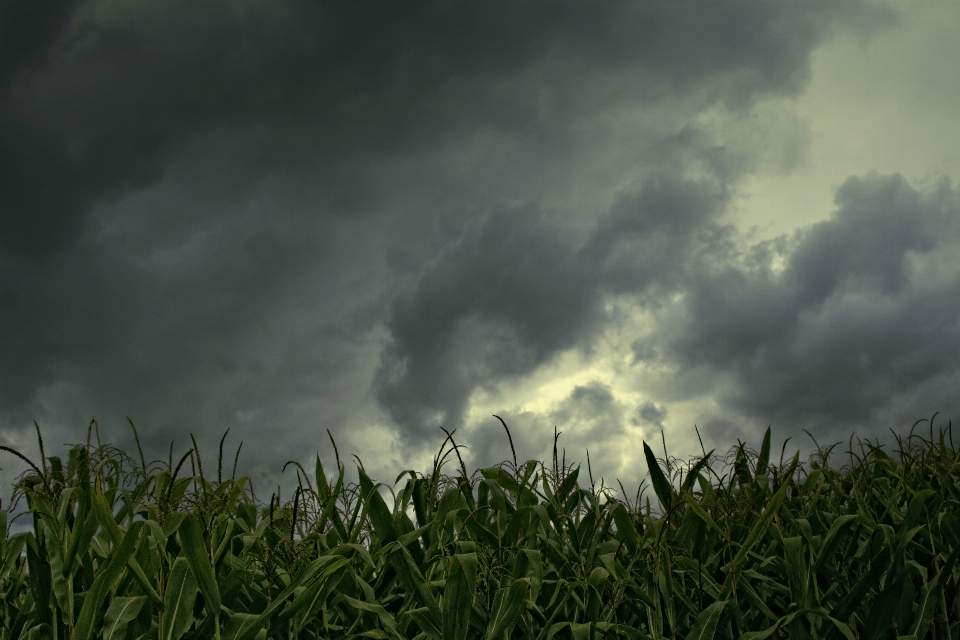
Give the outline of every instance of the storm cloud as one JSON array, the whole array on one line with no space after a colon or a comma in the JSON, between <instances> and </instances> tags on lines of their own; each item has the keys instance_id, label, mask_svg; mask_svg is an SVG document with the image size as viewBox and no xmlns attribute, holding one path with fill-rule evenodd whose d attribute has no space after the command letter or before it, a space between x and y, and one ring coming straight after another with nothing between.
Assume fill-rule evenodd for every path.
<instances>
[{"instance_id":1,"label":"storm cloud","mask_svg":"<svg viewBox=\"0 0 960 640\"><path fill-rule=\"evenodd\" d=\"M752 179L801 171L816 134L791 107L811 85L817 53L837 38L869 39L900 28L903 17L877 1L770 3L509 1L321 2L303 0L122 3L0 0L0 441L29 451L28 428L36 418L55 442L79 441L94 414L112 439L127 443L124 416L134 419L149 450L165 456L170 439L213 447L228 427L232 442L246 441L246 471L271 477L290 457L327 456L325 429L377 470L412 464L437 443L438 426L457 430L477 461L493 462L507 451L494 411L515 425L515 441L532 456L548 451L556 425L570 450L589 447L596 474L638 476L629 455L641 437L700 424L727 425L731 435L773 422L789 434L803 427L830 434L956 410L958 288L949 256L958 243L957 193L947 180L935 184L861 168L836 191L836 209L810 212L822 222L761 240L735 218Z\"/></svg>"},{"instance_id":2,"label":"storm cloud","mask_svg":"<svg viewBox=\"0 0 960 640\"><path fill-rule=\"evenodd\" d=\"M872 175L849 178L836 192L837 209L830 218L781 241L759 245L738 264L694 279L687 291L688 323L671 346L671 355L685 366L705 365L733 375L737 388L722 399L731 410L780 425L832 435L882 424L904 424L938 410L954 417L958 408L957 383L960 378L960 273L951 257L960 248L960 195L945 178L926 190L917 190L900 175Z\"/></svg>"},{"instance_id":3,"label":"storm cloud","mask_svg":"<svg viewBox=\"0 0 960 640\"><path fill-rule=\"evenodd\" d=\"M458 132L492 128L522 135L563 136L571 120L595 101L623 91L651 101L686 93L704 93L704 99L749 102L758 91L799 91L807 74L809 52L843 19L857 15L857 4L808 3L801 7L774 7L758 2L731 5L607 3L591 6L576 2L396 3L374 1L350 4L301 1L200 4L171 0L140 6L100 2L48 3L4 2L0 116L0 207L9 212L0 222L0 238L8 251L29 255L67 248L83 230L87 214L98 201L156 183L193 138L214 132L254 138L253 171L300 165L309 159L325 159L332 192L356 156L387 154L439 142ZM555 125L543 127L539 91L545 87L557 92Z\"/></svg>"},{"instance_id":4,"label":"storm cloud","mask_svg":"<svg viewBox=\"0 0 960 640\"><path fill-rule=\"evenodd\" d=\"M711 183L664 179L647 181L638 193L619 197L609 212L601 217L586 241L579 247L531 208L495 211L472 224L428 266L412 291L395 299L388 324L393 342L385 349L377 380L380 401L409 436L435 437L436 426L460 427L466 403L475 388L528 373L559 352L587 343L605 323L604 301L610 294L642 294L651 287L663 291L680 286L695 234L722 210L723 190Z\"/></svg>"}]
</instances>

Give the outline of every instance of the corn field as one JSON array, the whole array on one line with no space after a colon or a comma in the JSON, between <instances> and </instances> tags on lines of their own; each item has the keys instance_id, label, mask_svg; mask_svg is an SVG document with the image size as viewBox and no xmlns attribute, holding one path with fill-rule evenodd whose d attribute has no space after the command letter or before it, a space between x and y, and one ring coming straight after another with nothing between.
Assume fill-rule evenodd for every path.
<instances>
[{"instance_id":1,"label":"corn field","mask_svg":"<svg viewBox=\"0 0 960 640\"><path fill-rule=\"evenodd\" d=\"M222 440L214 474L194 445L182 458L147 464L139 444L135 456L96 441L72 447L66 461L43 453L36 463L8 447L4 451L29 465L13 491L32 527L12 534L7 511L0 510L0 639L114 640L380 638L392 640L629 639L957 639L960 632L960 472L951 430L935 427L933 419L920 422L889 451L875 443L852 440L844 454L823 446L802 465L799 456L772 458L769 429L757 452L741 444L720 457L709 451L690 461L660 458L644 443L651 490L630 498L594 483L580 469L558 461L556 437L552 462L511 460L469 473L449 433L428 472L404 471L390 488L372 480L357 461L357 482L348 482L337 453L337 469L329 475L317 458L314 479L295 461L287 465L300 484L291 499L258 503L247 478L225 475Z\"/></svg>"}]
</instances>

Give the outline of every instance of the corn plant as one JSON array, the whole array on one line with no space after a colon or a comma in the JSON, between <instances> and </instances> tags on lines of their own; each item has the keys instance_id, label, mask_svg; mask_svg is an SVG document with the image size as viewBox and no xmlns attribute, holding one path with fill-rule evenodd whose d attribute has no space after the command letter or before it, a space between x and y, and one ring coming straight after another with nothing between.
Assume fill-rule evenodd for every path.
<instances>
[{"instance_id":1,"label":"corn plant","mask_svg":"<svg viewBox=\"0 0 960 640\"><path fill-rule=\"evenodd\" d=\"M818 447L809 461L772 459L769 429L757 452L739 444L720 459L712 451L687 461L658 457L643 443L653 496L616 494L558 456L556 434L552 462L511 460L469 473L452 433L447 433L429 471L404 470L389 488L371 479L358 459L355 482L349 480L331 436L337 466L330 475L317 457L312 475L292 461L298 485L291 498L258 502L247 478L224 474L222 439L215 476L206 472L196 442L181 458L147 464L138 441L135 457L100 442L91 423L86 443L70 448L66 462L42 452L39 464L4 446L30 467L16 482L14 500L23 499L31 530L11 535L6 510L0 510L0 638L164 640L199 639L387 638L423 640L601 638L675 639L956 638L960 635L960 520L960 460L950 429L936 428L931 417L926 434L897 435L895 450L851 438L841 468L829 464L835 447Z\"/></svg>"}]
</instances>

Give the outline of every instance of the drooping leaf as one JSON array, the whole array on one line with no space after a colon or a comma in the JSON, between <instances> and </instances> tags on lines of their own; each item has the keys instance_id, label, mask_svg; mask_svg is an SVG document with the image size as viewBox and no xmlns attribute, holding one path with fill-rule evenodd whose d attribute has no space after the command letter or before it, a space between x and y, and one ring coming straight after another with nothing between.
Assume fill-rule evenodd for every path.
<instances>
[{"instance_id":1,"label":"drooping leaf","mask_svg":"<svg viewBox=\"0 0 960 640\"><path fill-rule=\"evenodd\" d=\"M264 621L260 615L249 613L231 613L228 618L222 634L222 640L255 640L264 625Z\"/></svg>"},{"instance_id":2,"label":"drooping leaf","mask_svg":"<svg viewBox=\"0 0 960 640\"><path fill-rule=\"evenodd\" d=\"M407 640L400 631L393 615L386 611L383 606L376 604L362 601L345 596L343 600L351 606L376 614L380 620L381 624L386 632L387 636L393 640Z\"/></svg>"},{"instance_id":3,"label":"drooping leaf","mask_svg":"<svg viewBox=\"0 0 960 640\"><path fill-rule=\"evenodd\" d=\"M851 514L841 516L834 520L817 554L817 557L812 569L814 573L819 573L826 563L830 561L846 534L856 522L858 516Z\"/></svg>"},{"instance_id":4,"label":"drooping leaf","mask_svg":"<svg viewBox=\"0 0 960 640\"><path fill-rule=\"evenodd\" d=\"M723 600L714 603L705 608L697 617L688 635L686 636L687 640L713 640L723 609L729 601Z\"/></svg>"},{"instance_id":5,"label":"drooping leaf","mask_svg":"<svg viewBox=\"0 0 960 640\"><path fill-rule=\"evenodd\" d=\"M221 599L214 571L210 559L208 545L204 538L200 523L192 515L184 519L179 528L179 532L183 554L192 572L205 603L209 615L218 617L221 604Z\"/></svg>"},{"instance_id":6,"label":"drooping leaf","mask_svg":"<svg viewBox=\"0 0 960 640\"><path fill-rule=\"evenodd\" d=\"M700 473L707 465L711 457L715 450L711 450L691 468L686 478L684 478L681 488L681 491L690 491L697 480Z\"/></svg>"},{"instance_id":7,"label":"drooping leaf","mask_svg":"<svg viewBox=\"0 0 960 640\"><path fill-rule=\"evenodd\" d=\"M130 621L136 618L147 599L146 595L134 597L117 597L112 600L105 614L102 633L102 640L123 640L126 636L127 627Z\"/></svg>"},{"instance_id":8,"label":"drooping leaf","mask_svg":"<svg viewBox=\"0 0 960 640\"><path fill-rule=\"evenodd\" d=\"M193 611L198 591L198 586L194 574L191 570L187 559L183 556L177 556L171 568L164 594L164 608L162 616L163 630L161 640L179 640L189 629L194 621Z\"/></svg>"},{"instance_id":9,"label":"drooping leaf","mask_svg":"<svg viewBox=\"0 0 960 640\"><path fill-rule=\"evenodd\" d=\"M84 599L74 632L74 640L90 640L93 636L95 627L102 621L98 619L103 604L109 592L119 578L135 549L144 521L134 521L123 536L119 545L115 547L105 566L99 572L93 584Z\"/></svg>"},{"instance_id":10,"label":"drooping leaf","mask_svg":"<svg viewBox=\"0 0 960 640\"><path fill-rule=\"evenodd\" d=\"M478 562L476 553L455 554L450 562L443 598L442 615L442 631L444 640L465 640L467 635L472 607L476 591L476 582Z\"/></svg>"},{"instance_id":11,"label":"drooping leaf","mask_svg":"<svg viewBox=\"0 0 960 640\"><path fill-rule=\"evenodd\" d=\"M724 599L731 592L738 568L742 565L744 559L757 541L766 531L783 502L790 485L790 481L785 481L768 503L754 525L731 563L732 568L724 585L721 595ZM799 450L784 477L789 479L799 463Z\"/></svg>"},{"instance_id":12,"label":"drooping leaf","mask_svg":"<svg viewBox=\"0 0 960 640\"><path fill-rule=\"evenodd\" d=\"M526 597L530 587L530 580L523 578L514 581L509 588L497 593L488 623L487 640L498 640L506 634L510 635L527 606Z\"/></svg>"},{"instance_id":13,"label":"drooping leaf","mask_svg":"<svg viewBox=\"0 0 960 640\"><path fill-rule=\"evenodd\" d=\"M54 640L53 628L48 624L42 623L29 629L23 637L23 640Z\"/></svg>"}]
</instances>

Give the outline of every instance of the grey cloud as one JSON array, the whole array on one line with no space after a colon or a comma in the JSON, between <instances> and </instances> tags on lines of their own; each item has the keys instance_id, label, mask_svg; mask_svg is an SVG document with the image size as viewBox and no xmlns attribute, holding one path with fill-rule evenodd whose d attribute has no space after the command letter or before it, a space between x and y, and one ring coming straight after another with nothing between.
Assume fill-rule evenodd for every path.
<instances>
[{"instance_id":1,"label":"grey cloud","mask_svg":"<svg viewBox=\"0 0 960 640\"><path fill-rule=\"evenodd\" d=\"M596 381L589 384L575 386L569 395L560 406L553 410L550 415L551 419L559 424L568 425L579 425L590 431L596 430L600 433L609 434L622 431L624 422L622 414L622 409L609 387L602 383Z\"/></svg>"},{"instance_id":2,"label":"grey cloud","mask_svg":"<svg viewBox=\"0 0 960 640\"><path fill-rule=\"evenodd\" d=\"M661 427L668 414L667 408L662 406L658 406L654 403L650 401L646 401L639 409L638 413L640 420L646 423L656 425Z\"/></svg>"},{"instance_id":3,"label":"grey cloud","mask_svg":"<svg viewBox=\"0 0 960 640\"><path fill-rule=\"evenodd\" d=\"M374 393L411 443L419 443L434 419L456 427L472 390L529 372L562 350L588 344L603 319L602 295L677 288L689 266L684 257L725 206L731 171L721 151L659 122L661 111L679 120L721 103L740 109L771 93L795 93L805 82L811 51L840 25L881 22L885 13L872 2L741 3L425 2L191 2L31 4L60 10L13 19L23 0L0 0L1 30L35 23L23 40L0 38L0 189L0 368L4 423L20 425L55 414L71 430L94 414L122 430L125 413L145 427L160 446L193 430L249 429L266 467L283 455L281 438L312 451L320 424L336 430L376 376ZM568 234L547 206L510 207L503 202L546 200L541 172L557 182L576 181L566 155L605 153L585 124L625 105L655 112L645 126L642 171L617 166L616 188L625 173L639 181L596 223L584 212L586 239ZM437 149L470 155L473 135L490 134L491 147L517 140L525 153L501 160L511 169L464 171L457 178L419 163ZM382 355L369 333L383 324L390 333ZM706 177L687 174L691 158L704 162ZM501 163L500 146L481 162ZM495 178L510 172L508 189Z\"/></svg>"},{"instance_id":4,"label":"grey cloud","mask_svg":"<svg viewBox=\"0 0 960 640\"><path fill-rule=\"evenodd\" d=\"M667 289L678 284L697 231L722 210L724 191L708 180L698 182L664 178L647 181L637 194L622 197L600 221L586 242L580 247L534 209L498 210L469 224L460 240L448 246L436 261L428 266L413 290L395 299L388 325L392 340L384 352L376 383L379 399L412 441L422 434L432 434L436 424L459 427L467 401L475 389L530 372L562 350L586 344L605 318L602 306L605 293L641 293L654 286Z\"/></svg>"},{"instance_id":5,"label":"grey cloud","mask_svg":"<svg viewBox=\"0 0 960 640\"><path fill-rule=\"evenodd\" d=\"M27 76L42 68L51 45L58 39L79 3L75 0L6 0L0 4L0 95L5 92L9 83L19 76Z\"/></svg>"},{"instance_id":6,"label":"grey cloud","mask_svg":"<svg viewBox=\"0 0 960 640\"><path fill-rule=\"evenodd\" d=\"M727 198L723 185L713 180L684 180L669 175L656 179L647 179L637 193L625 195L618 200L607 214L600 219L581 252L586 260L603 274L604 285L609 291L621 293L640 292L653 284L669 288L677 283L675 277L687 262L697 234L710 227L711 223L724 208Z\"/></svg>"},{"instance_id":7,"label":"grey cloud","mask_svg":"<svg viewBox=\"0 0 960 640\"><path fill-rule=\"evenodd\" d=\"M787 428L807 427L817 433L846 434L858 427L869 431L874 424L909 422L939 410L952 416L959 409L953 384L960 371L960 274L950 265L960 242L960 195L945 181L920 192L899 176L851 178L836 192L838 209L830 219L815 225L795 239L782 273L760 263L752 268L732 266L699 278L688 291L689 324L671 346L671 355L684 366L706 365L734 376L737 391L722 399L728 409L754 420Z\"/></svg>"},{"instance_id":8,"label":"grey cloud","mask_svg":"<svg viewBox=\"0 0 960 640\"><path fill-rule=\"evenodd\" d=\"M382 355L382 365L377 377L378 397L409 437L416 439L426 430L431 436L437 422L456 428L472 389L510 375L524 374L560 349L576 344L597 309L597 290L593 274L581 264L571 244L532 209L497 210L469 224L458 242L448 247L423 275L414 290L395 300L388 325L393 340Z\"/></svg>"},{"instance_id":9,"label":"grey cloud","mask_svg":"<svg viewBox=\"0 0 960 640\"><path fill-rule=\"evenodd\" d=\"M707 103L725 98L746 104L765 91L795 90L804 84L810 51L840 23L879 20L884 14L871 3L733 4L683 2L667 4L603 3L490 2L479 5L420 1L400 5L379 1L346 4L299 1L245 5L242 11L225 2L198 4L172 0L144 5L108 5L90 1L80 6L62 36L42 51L46 64L10 85L0 101L0 207L7 211L0 224L0 238L7 249L31 255L64 248L81 232L87 211L99 200L156 182L191 140L209 131L260 129L255 163L261 166L295 166L312 157L325 158L330 191L349 181L343 160L433 144L455 132L491 128L531 134L541 127L538 87L560 88L564 109L595 109L595 99L613 100L609 90L598 94L593 79L599 73L622 73L615 85L651 100L696 90L711 77L730 95L708 92ZM25 53L42 47L58 29L36 25L36 42L19 46ZM15 13L24 3L10 1L6 13ZM512 81L522 72L533 74L518 84Z\"/></svg>"},{"instance_id":10,"label":"grey cloud","mask_svg":"<svg viewBox=\"0 0 960 640\"><path fill-rule=\"evenodd\" d=\"M277 472L290 451L312 451L324 434L279 427L288 422L336 428L369 383L369 373L356 371L356 336L370 329L372 319L361 319L367 301L356 298L344 281L363 282L362 263L376 248L359 249L371 234L358 241L357 232L333 219L297 220L290 200L185 197L178 182L96 213L103 228L84 237L77 249L62 253L58 261L30 269L8 258L0 277L18 301L0 309L2 364L2 423L20 426L39 420L51 443L76 441L92 415L98 416L106 437L121 445L129 442L128 415L139 425L148 454L165 454L171 438L182 448L193 431L206 451L215 450L220 433L232 426L233 447L242 438L246 443L241 464ZM202 208L203 227L165 228L163 212L169 206ZM339 265L345 254L361 262ZM319 401L332 396L339 398L336 404Z\"/></svg>"}]
</instances>

